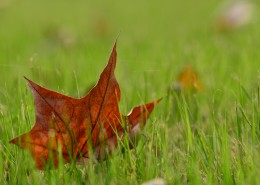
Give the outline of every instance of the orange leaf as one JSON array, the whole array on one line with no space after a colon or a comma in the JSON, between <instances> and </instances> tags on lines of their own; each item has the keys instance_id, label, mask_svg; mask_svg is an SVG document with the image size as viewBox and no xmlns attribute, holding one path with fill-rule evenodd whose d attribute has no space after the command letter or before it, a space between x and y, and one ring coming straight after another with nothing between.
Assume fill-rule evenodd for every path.
<instances>
[{"instance_id":1,"label":"orange leaf","mask_svg":"<svg viewBox=\"0 0 260 185\"><path fill-rule=\"evenodd\" d=\"M26 78L27 81L34 97L36 120L35 124L32 129L28 132L11 140L10 142L19 146L23 149L29 149L35 160L36 164L39 169L44 169L46 164L53 161L55 166L59 164L58 152L60 149L64 162L68 163L74 160L80 161L89 158L89 150L91 146L96 158L100 160L104 159L105 146L111 151L117 144L117 139L123 137L124 131L121 122L125 121L128 133L134 132L140 123L145 124L155 105L159 100L136 107L133 110L127 117L120 114L118 106L120 99L120 89L114 74L116 63L117 51L116 53L116 42L107 65L101 74L98 82L94 88L84 97L80 99L75 99L47 89L40 86Z\"/></svg>"},{"instance_id":2,"label":"orange leaf","mask_svg":"<svg viewBox=\"0 0 260 185\"><path fill-rule=\"evenodd\" d=\"M186 65L178 77L177 81L182 87L184 91L192 90L193 91L195 90L202 91L204 90L204 86L200 80L199 79L198 75L193 69L191 66L192 65Z\"/></svg>"}]
</instances>

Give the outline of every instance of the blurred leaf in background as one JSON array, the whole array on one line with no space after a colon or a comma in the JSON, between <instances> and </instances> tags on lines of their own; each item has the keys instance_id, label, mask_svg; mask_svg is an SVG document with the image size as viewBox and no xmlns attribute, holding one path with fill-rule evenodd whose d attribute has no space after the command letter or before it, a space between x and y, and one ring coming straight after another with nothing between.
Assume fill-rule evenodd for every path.
<instances>
[{"instance_id":1,"label":"blurred leaf in background","mask_svg":"<svg viewBox=\"0 0 260 185\"><path fill-rule=\"evenodd\" d=\"M251 1L245 0L234 0L232 1L228 1L222 4L222 5L218 11L217 14L215 29L218 31L228 31L233 30L239 28L248 24L253 20L254 14L254 5Z\"/></svg>"}]
</instances>

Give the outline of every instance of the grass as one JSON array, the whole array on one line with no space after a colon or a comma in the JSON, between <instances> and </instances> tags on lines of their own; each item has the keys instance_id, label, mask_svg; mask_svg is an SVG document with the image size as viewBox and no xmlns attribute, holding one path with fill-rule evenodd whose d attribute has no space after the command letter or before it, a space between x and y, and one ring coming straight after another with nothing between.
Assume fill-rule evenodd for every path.
<instances>
[{"instance_id":1,"label":"grass","mask_svg":"<svg viewBox=\"0 0 260 185\"><path fill-rule=\"evenodd\" d=\"M54 2L49 0L42 2L29 0L23 1L13 1L5 0L0 5L0 18L1 22L0 35L0 85L0 184L139 184L157 177L163 178L169 184L259 184L260 158L260 69L259 39L260 25L257 18L250 24L240 29L225 33L216 33L211 29L214 22L213 13L220 2L216 0L210 1L203 0L183 4L177 1L149 2L149 4L137 1L124 2L116 1L88 3L83 1L72 2L58 0ZM134 148L123 153L118 149L105 162L97 163L93 160L88 164L80 165L61 165L57 170L41 171L35 169L34 162L28 151L24 151L8 143L10 139L30 130L34 123L34 113L33 98L23 77L24 75L47 88L75 97L80 97L86 94L88 90L98 79L100 73L106 64L115 39L120 32L118 47L118 61L116 73L122 92L120 108L126 114L133 106L162 97L163 101L155 109L144 130L140 141ZM178 74L186 63L191 64L198 72L205 86L205 91L192 95L181 95L168 89L176 79ZM125 141L119 145L125 147ZM256 1L256 11L259 5Z\"/></svg>"}]
</instances>

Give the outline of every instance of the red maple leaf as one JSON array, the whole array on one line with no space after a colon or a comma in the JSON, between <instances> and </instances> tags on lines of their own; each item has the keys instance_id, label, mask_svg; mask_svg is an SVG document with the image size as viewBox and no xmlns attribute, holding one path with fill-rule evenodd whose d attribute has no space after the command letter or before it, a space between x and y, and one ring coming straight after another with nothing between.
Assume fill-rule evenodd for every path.
<instances>
[{"instance_id":1,"label":"red maple leaf","mask_svg":"<svg viewBox=\"0 0 260 185\"><path fill-rule=\"evenodd\" d=\"M52 161L56 167L59 161L58 155L60 150L64 161L68 163L74 160L89 159L89 150L92 149L96 158L100 160L104 159L105 150L108 149L110 151L117 146L118 140L122 138L125 133L131 133L139 130L140 124L144 125L147 119L154 108L155 104L161 100L158 100L133 108L129 115L125 116L120 114L118 106L120 99L120 90L119 85L115 77L114 72L116 65L116 43L115 43L108 63L103 71L97 84L85 97L78 99L72 98L47 89L40 86L26 78L34 97L36 120L35 124L30 131L22 135L11 140L10 142L19 146L23 149L29 149L35 160L36 164L39 169L44 169L45 165Z\"/></svg>"}]
</instances>

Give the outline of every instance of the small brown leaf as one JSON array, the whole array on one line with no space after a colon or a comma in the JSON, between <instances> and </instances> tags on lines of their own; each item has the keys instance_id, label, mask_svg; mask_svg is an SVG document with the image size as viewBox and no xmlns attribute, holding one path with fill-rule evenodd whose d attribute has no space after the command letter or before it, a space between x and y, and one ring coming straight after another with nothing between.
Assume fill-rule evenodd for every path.
<instances>
[{"instance_id":1,"label":"small brown leaf","mask_svg":"<svg viewBox=\"0 0 260 185\"><path fill-rule=\"evenodd\" d=\"M199 79L198 75L193 69L191 66L192 65L186 65L183 69L179 76L178 75L177 84L175 84L176 87L183 88L184 91L186 92L190 90L193 91L202 91L204 90L204 86L200 80Z\"/></svg>"}]
</instances>

